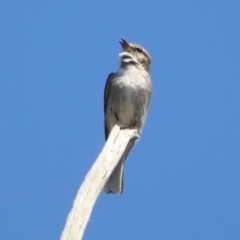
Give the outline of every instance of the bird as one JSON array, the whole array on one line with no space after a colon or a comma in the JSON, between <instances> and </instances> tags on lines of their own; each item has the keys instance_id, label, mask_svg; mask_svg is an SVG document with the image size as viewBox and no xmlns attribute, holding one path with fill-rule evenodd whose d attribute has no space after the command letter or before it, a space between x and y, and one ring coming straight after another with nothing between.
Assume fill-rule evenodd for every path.
<instances>
[{"instance_id":1,"label":"bird","mask_svg":"<svg viewBox=\"0 0 240 240\"><path fill-rule=\"evenodd\" d=\"M147 50L138 44L132 43L128 43L125 39L121 38L120 44L123 50L119 55L120 67L115 73L110 73L105 84L104 95L104 116L105 138L106 141L112 129L116 124L120 126L121 129L129 128L130 129L137 129L140 136L147 115L152 91L152 85L149 73L151 61L151 58ZM102 190L107 193L120 194L123 192L123 174L125 161L135 141L130 141L120 160L107 181Z\"/></svg>"}]
</instances>

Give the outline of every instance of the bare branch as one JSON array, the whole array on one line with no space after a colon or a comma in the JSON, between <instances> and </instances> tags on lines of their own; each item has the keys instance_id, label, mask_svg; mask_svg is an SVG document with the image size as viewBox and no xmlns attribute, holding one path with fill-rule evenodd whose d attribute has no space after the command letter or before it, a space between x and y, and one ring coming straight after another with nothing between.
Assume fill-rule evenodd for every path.
<instances>
[{"instance_id":1,"label":"bare branch","mask_svg":"<svg viewBox=\"0 0 240 240\"><path fill-rule=\"evenodd\" d=\"M129 142L136 140L139 136L137 130L132 130L128 129L120 130L119 126L116 125L112 130L110 135L107 140L102 151L95 162L87 175L78 192L76 197L72 208L69 214L63 231L61 236L61 240L77 240L82 239L84 232L86 226L91 214L94 205L103 187L106 182L119 161L125 150Z\"/></svg>"}]
</instances>

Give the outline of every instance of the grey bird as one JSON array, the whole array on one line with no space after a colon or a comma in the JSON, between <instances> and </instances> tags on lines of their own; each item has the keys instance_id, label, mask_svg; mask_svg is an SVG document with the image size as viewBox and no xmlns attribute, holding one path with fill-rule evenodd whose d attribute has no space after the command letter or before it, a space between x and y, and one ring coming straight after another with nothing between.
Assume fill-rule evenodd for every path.
<instances>
[{"instance_id":1,"label":"grey bird","mask_svg":"<svg viewBox=\"0 0 240 240\"><path fill-rule=\"evenodd\" d=\"M122 128L137 129L140 135L146 118L151 96L151 83L149 71L151 60L150 56L146 50L141 46L137 44L129 43L123 39L120 42L123 52L119 54L120 62L120 67L116 73L111 73L107 79L104 92L104 114L105 136L106 141L113 127L117 124ZM127 156L134 144L134 140L128 144L127 148L119 162L106 183L103 189L106 193L122 194L123 189L123 178L124 164Z\"/></svg>"}]
</instances>

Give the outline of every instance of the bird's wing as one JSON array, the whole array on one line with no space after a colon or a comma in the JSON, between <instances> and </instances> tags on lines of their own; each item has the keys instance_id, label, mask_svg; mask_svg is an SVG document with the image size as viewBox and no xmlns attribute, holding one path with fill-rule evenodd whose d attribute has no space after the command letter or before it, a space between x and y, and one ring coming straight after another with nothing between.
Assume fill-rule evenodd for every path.
<instances>
[{"instance_id":1,"label":"bird's wing","mask_svg":"<svg viewBox=\"0 0 240 240\"><path fill-rule=\"evenodd\" d=\"M104 115L106 114L107 104L108 104L109 90L111 86L112 80L113 75L114 77L114 73L110 73L106 81L104 92ZM107 139L108 135L109 134L105 123L105 139Z\"/></svg>"},{"instance_id":2,"label":"bird's wing","mask_svg":"<svg viewBox=\"0 0 240 240\"><path fill-rule=\"evenodd\" d=\"M104 95L104 114L106 113L107 103L108 101L109 91L111 84L111 80L114 74L115 73L110 73L107 79L105 84Z\"/></svg>"}]
</instances>

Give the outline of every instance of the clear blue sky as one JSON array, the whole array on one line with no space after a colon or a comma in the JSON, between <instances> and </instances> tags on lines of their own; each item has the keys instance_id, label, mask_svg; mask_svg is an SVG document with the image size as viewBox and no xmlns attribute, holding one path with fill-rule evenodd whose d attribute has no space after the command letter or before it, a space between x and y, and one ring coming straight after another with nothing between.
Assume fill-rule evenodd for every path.
<instances>
[{"instance_id":1,"label":"clear blue sky","mask_svg":"<svg viewBox=\"0 0 240 240\"><path fill-rule=\"evenodd\" d=\"M240 240L240 52L240 2L236 0L224 1L158 1L79 1L13 1L1 0L0 5L0 213L1 239L58 239L79 186L102 148L104 142L103 119L103 93L106 77L118 68L119 41L121 37L144 46L152 56L151 74L153 85L153 94L147 121L141 138L132 151L126 163L124 191L120 196L101 194L93 211L84 239L144 240L149 239L180 240Z\"/></svg>"}]
</instances>

